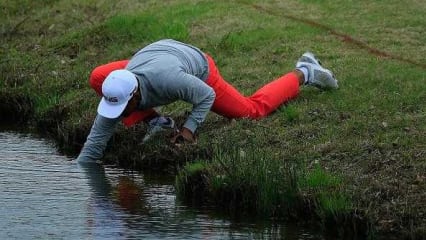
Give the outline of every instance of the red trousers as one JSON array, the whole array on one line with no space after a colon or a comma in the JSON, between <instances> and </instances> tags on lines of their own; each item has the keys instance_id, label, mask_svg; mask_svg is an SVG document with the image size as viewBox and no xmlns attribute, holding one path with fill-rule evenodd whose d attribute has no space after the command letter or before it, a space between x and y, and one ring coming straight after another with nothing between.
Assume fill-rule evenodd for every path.
<instances>
[{"instance_id":1,"label":"red trousers","mask_svg":"<svg viewBox=\"0 0 426 240\"><path fill-rule=\"evenodd\" d=\"M264 117L274 111L282 104L296 97L299 91L299 80L295 73L290 72L267 84L258 90L252 95L248 97L244 96L230 84L226 82L220 74L213 59L207 55L209 67L209 74L206 83L215 90L216 97L211 111L228 118L247 118L256 119ZM89 82L92 88L102 97L102 83L112 70L124 69L129 60L123 60L110 63L97 67L92 71ZM157 113L152 109L138 111L133 113L128 117L123 119L124 125L131 126Z\"/></svg>"}]
</instances>

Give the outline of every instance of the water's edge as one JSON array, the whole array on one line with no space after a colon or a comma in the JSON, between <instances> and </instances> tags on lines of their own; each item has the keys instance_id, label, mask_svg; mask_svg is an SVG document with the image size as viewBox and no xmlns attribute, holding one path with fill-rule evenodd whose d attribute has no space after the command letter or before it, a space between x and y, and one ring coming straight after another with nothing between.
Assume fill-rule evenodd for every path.
<instances>
[{"instance_id":1,"label":"water's edge","mask_svg":"<svg viewBox=\"0 0 426 240\"><path fill-rule=\"evenodd\" d=\"M38 138L30 134L0 131L0 154L3 166L0 170L0 187L5 190L0 193L2 216L11 216L0 219L0 239L42 238L96 238L111 239L122 238L167 239L185 238L234 239L279 238L290 239L321 239L320 235L313 230L292 225L247 219L232 220L210 207L192 208L176 200L172 177L155 174L150 175L109 166L89 165L78 164L71 158L59 154L52 141Z\"/></svg>"}]
</instances>

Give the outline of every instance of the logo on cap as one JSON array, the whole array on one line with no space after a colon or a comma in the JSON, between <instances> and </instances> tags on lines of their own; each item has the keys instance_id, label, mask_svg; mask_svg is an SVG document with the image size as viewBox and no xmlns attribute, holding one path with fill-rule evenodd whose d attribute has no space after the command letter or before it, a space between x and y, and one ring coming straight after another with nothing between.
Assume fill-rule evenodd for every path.
<instances>
[{"instance_id":1,"label":"logo on cap","mask_svg":"<svg viewBox=\"0 0 426 240\"><path fill-rule=\"evenodd\" d=\"M113 103L117 103L118 102L118 98L116 97L106 97L105 95L105 99L109 102Z\"/></svg>"}]
</instances>

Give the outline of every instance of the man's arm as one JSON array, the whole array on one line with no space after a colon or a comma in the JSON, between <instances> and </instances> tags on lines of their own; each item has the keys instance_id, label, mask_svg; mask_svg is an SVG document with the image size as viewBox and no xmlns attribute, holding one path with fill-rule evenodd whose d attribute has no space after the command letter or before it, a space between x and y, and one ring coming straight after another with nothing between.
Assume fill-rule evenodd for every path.
<instances>
[{"instance_id":1,"label":"man's arm","mask_svg":"<svg viewBox=\"0 0 426 240\"><path fill-rule=\"evenodd\" d=\"M98 160L102 158L104 151L106 147L107 143L113 134L116 126L119 121L119 118L115 119L110 119L103 117L98 114L96 117L93 125L85 143L77 159L78 162L89 162Z\"/></svg>"},{"instance_id":2,"label":"man's arm","mask_svg":"<svg viewBox=\"0 0 426 240\"><path fill-rule=\"evenodd\" d=\"M214 102L216 96L214 90L204 82L196 77L190 74L185 73L181 71L176 77L177 79L172 83L176 86L172 86L178 94L180 99L193 104L192 110L183 126L189 130L193 133L204 121Z\"/></svg>"}]
</instances>

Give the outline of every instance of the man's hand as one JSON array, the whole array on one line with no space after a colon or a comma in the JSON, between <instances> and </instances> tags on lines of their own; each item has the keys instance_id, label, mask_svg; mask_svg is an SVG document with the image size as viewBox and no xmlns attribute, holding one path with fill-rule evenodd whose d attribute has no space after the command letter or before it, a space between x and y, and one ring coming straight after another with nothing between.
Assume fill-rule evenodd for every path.
<instances>
[{"instance_id":1,"label":"man's hand","mask_svg":"<svg viewBox=\"0 0 426 240\"><path fill-rule=\"evenodd\" d=\"M175 135L172 137L171 142L174 144L193 143L195 143L196 142L194 134L188 129L184 127L180 129L182 130L177 131Z\"/></svg>"}]
</instances>

